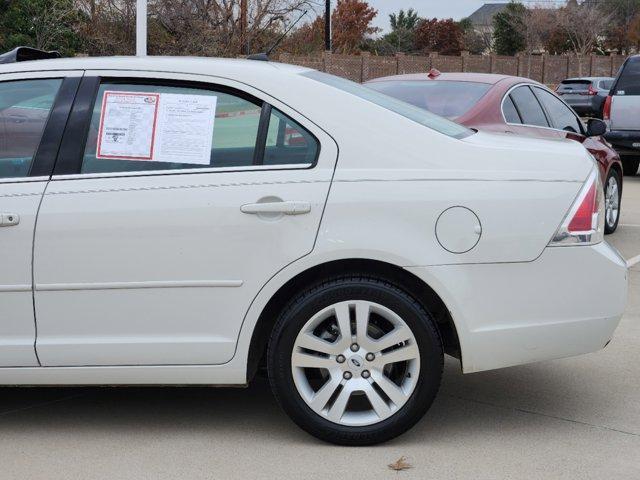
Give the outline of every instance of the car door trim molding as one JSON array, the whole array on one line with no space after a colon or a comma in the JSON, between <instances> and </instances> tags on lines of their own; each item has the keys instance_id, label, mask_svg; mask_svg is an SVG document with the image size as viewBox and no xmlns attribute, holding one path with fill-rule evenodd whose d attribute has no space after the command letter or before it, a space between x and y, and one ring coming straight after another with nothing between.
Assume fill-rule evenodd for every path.
<instances>
[{"instance_id":1,"label":"car door trim molding","mask_svg":"<svg viewBox=\"0 0 640 480\"><path fill-rule=\"evenodd\" d=\"M36 284L35 291L71 291L94 290L115 290L138 289L154 289L177 288L236 288L241 287L245 282L241 280L203 280L199 281L154 281L132 282L113 282L91 283L66 283L44 284Z\"/></svg>"},{"instance_id":2,"label":"car door trim molding","mask_svg":"<svg viewBox=\"0 0 640 480\"><path fill-rule=\"evenodd\" d=\"M25 284L23 285L0 285L0 291L1 293L12 292L31 292L33 287L29 284Z\"/></svg>"},{"instance_id":3,"label":"car door trim molding","mask_svg":"<svg viewBox=\"0 0 640 480\"><path fill-rule=\"evenodd\" d=\"M516 123L508 122L504 113L504 104L505 100L510 94L514 90L519 87L526 86L530 88L539 88L544 90L544 86L539 85L532 83L519 83L519 84L512 86L504 95L501 101L500 108L500 112L505 124L513 126L521 126L533 128L545 129L563 133L575 133L551 127L548 127L523 123ZM540 102L536 94L532 91L542 110L546 117L547 121L551 121L545 108ZM584 126L581 119L576 114L576 116L584 131ZM561 99L555 96L572 111L574 110ZM574 132L576 133L584 136L584 132Z\"/></svg>"}]
</instances>

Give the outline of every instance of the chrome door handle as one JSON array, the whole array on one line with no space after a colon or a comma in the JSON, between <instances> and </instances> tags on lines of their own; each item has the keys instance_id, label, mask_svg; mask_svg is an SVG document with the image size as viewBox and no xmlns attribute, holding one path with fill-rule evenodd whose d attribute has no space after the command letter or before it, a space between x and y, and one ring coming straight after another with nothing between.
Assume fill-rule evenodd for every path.
<instances>
[{"instance_id":1,"label":"chrome door handle","mask_svg":"<svg viewBox=\"0 0 640 480\"><path fill-rule=\"evenodd\" d=\"M248 204L242 205L240 209L242 213L249 214L274 214L297 215L306 214L311 211L311 205L309 202L299 201L285 201L281 202L273 202Z\"/></svg>"},{"instance_id":2,"label":"chrome door handle","mask_svg":"<svg viewBox=\"0 0 640 480\"><path fill-rule=\"evenodd\" d=\"M20 221L20 219L19 215L15 214L7 213L0 213L0 227L6 227L18 225Z\"/></svg>"}]
</instances>

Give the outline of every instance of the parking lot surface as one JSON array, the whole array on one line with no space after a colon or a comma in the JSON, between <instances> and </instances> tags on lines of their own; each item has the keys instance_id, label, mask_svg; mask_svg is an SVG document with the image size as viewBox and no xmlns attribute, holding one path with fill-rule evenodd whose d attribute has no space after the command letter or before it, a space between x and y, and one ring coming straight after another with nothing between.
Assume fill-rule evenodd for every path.
<instances>
[{"instance_id":1,"label":"parking lot surface","mask_svg":"<svg viewBox=\"0 0 640 480\"><path fill-rule=\"evenodd\" d=\"M278 408L264 379L259 379L247 389L203 388L0 388L0 479L220 479L377 478L572 479L640 479L640 262L631 268L628 308L614 339L605 350L585 356L463 376L456 361L447 360L441 391L432 409L418 425L407 434L387 444L369 448L346 448L323 444L298 429ZM640 258L640 177L626 178L620 231L606 239L628 259ZM396 473L387 466L403 456L412 468ZM545 301L531 292L531 302Z\"/></svg>"}]
</instances>

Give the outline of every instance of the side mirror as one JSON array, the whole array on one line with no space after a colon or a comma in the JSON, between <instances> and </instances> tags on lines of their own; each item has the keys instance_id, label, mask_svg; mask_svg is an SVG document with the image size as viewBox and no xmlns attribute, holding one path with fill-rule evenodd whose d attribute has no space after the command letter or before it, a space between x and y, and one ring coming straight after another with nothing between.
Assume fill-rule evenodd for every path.
<instances>
[{"instance_id":1,"label":"side mirror","mask_svg":"<svg viewBox=\"0 0 640 480\"><path fill-rule=\"evenodd\" d=\"M601 136L605 134L607 130L607 126L606 126L605 122L599 119L590 119L587 124L587 136L590 137Z\"/></svg>"}]
</instances>

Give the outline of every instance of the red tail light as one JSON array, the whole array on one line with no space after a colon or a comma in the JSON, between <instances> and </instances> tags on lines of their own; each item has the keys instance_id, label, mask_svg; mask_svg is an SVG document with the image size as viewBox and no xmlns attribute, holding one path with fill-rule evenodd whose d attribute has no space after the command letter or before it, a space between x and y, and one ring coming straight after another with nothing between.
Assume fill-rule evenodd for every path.
<instances>
[{"instance_id":1,"label":"red tail light","mask_svg":"<svg viewBox=\"0 0 640 480\"><path fill-rule=\"evenodd\" d=\"M594 96L598 94L597 90L595 90L590 84L589 86L587 95L592 96Z\"/></svg>"},{"instance_id":2,"label":"red tail light","mask_svg":"<svg viewBox=\"0 0 640 480\"><path fill-rule=\"evenodd\" d=\"M604 233L604 190L601 183L597 167L595 167L576 198L573 204L550 243L551 246L586 245L593 245L602 241Z\"/></svg>"},{"instance_id":3,"label":"red tail light","mask_svg":"<svg viewBox=\"0 0 640 480\"><path fill-rule=\"evenodd\" d=\"M606 99L603 108L603 119L606 120L610 120L611 111L612 97L610 94Z\"/></svg>"},{"instance_id":4,"label":"red tail light","mask_svg":"<svg viewBox=\"0 0 640 480\"><path fill-rule=\"evenodd\" d=\"M593 230L597 228L598 198L596 189L597 187L597 182L592 182L577 209L567 228L568 232L572 233L581 232L585 232ZM596 223L594 226L594 217Z\"/></svg>"}]
</instances>

